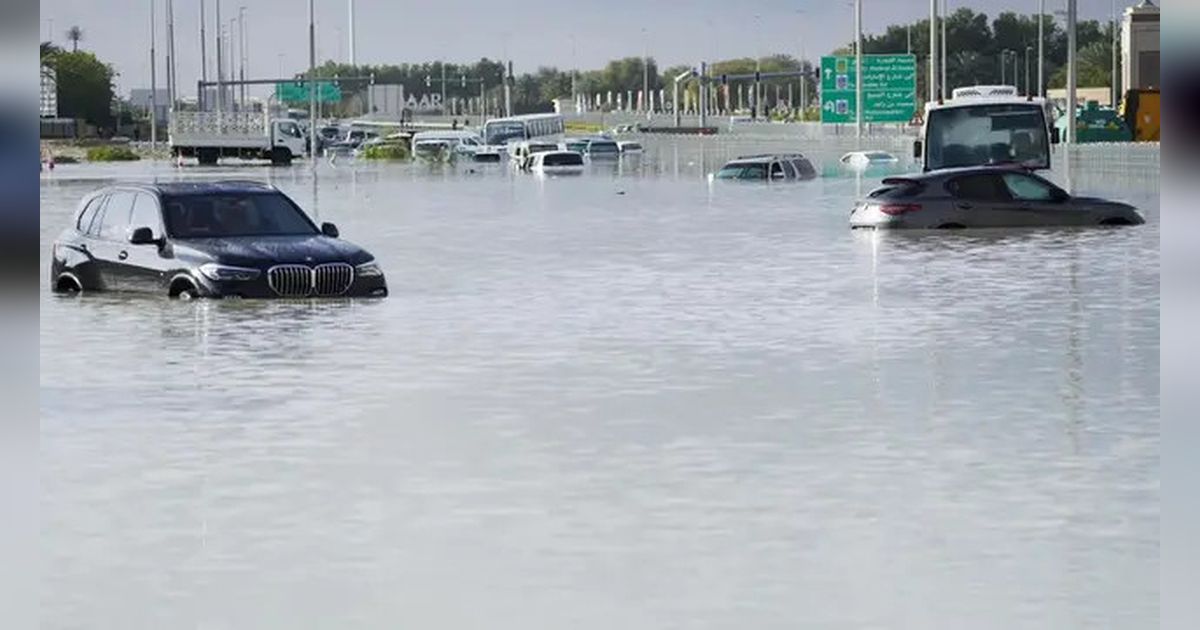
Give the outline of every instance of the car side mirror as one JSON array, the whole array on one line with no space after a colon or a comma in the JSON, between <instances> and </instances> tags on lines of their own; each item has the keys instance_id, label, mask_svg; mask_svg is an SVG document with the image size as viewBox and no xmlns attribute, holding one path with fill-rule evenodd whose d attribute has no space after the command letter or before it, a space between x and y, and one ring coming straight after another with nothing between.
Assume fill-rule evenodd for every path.
<instances>
[{"instance_id":1,"label":"car side mirror","mask_svg":"<svg viewBox=\"0 0 1200 630\"><path fill-rule=\"evenodd\" d=\"M923 145L921 140L915 140L913 146L913 155L914 159L919 159L922 157L923 149Z\"/></svg>"},{"instance_id":2,"label":"car side mirror","mask_svg":"<svg viewBox=\"0 0 1200 630\"><path fill-rule=\"evenodd\" d=\"M337 227L332 223L326 222L321 224L321 233L326 236L333 238L339 238L339 231Z\"/></svg>"},{"instance_id":3,"label":"car side mirror","mask_svg":"<svg viewBox=\"0 0 1200 630\"><path fill-rule=\"evenodd\" d=\"M149 227L137 227L130 232L128 239L130 244L137 245L158 244L159 240L154 235L153 230Z\"/></svg>"},{"instance_id":4,"label":"car side mirror","mask_svg":"<svg viewBox=\"0 0 1200 630\"><path fill-rule=\"evenodd\" d=\"M1058 127L1051 127L1051 144L1057 144L1061 143L1061 135L1060 131Z\"/></svg>"},{"instance_id":5,"label":"car side mirror","mask_svg":"<svg viewBox=\"0 0 1200 630\"><path fill-rule=\"evenodd\" d=\"M1051 198L1054 202L1058 203L1067 202L1070 198L1070 194L1063 190L1058 188L1054 188L1051 194Z\"/></svg>"}]
</instances>

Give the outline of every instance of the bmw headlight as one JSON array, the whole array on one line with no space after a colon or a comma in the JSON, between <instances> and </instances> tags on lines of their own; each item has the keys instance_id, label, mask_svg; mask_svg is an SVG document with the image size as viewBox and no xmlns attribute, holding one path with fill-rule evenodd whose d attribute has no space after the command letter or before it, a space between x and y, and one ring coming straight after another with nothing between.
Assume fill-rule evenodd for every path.
<instances>
[{"instance_id":1,"label":"bmw headlight","mask_svg":"<svg viewBox=\"0 0 1200 630\"><path fill-rule=\"evenodd\" d=\"M207 263L199 266L199 271L207 278L214 281L245 281L252 280L258 277L261 272L257 269L240 267L225 265L214 263Z\"/></svg>"},{"instance_id":2,"label":"bmw headlight","mask_svg":"<svg viewBox=\"0 0 1200 630\"><path fill-rule=\"evenodd\" d=\"M358 277L378 277L383 275L383 272L377 261L372 260L365 263L360 264L356 266L355 270Z\"/></svg>"}]
</instances>

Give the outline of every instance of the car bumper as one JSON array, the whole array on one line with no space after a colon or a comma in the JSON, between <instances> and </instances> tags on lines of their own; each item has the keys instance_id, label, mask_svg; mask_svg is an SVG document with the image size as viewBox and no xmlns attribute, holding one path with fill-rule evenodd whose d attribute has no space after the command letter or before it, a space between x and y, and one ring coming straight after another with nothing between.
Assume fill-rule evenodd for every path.
<instances>
[{"instance_id":1,"label":"car bumper","mask_svg":"<svg viewBox=\"0 0 1200 630\"><path fill-rule=\"evenodd\" d=\"M282 296L271 288L264 275L258 278L246 281L214 281L203 277L194 279L198 284L198 289L202 297L215 298L280 299L380 298L389 295L385 276L356 276L348 289L341 294L321 295L313 294L305 296Z\"/></svg>"}]
</instances>

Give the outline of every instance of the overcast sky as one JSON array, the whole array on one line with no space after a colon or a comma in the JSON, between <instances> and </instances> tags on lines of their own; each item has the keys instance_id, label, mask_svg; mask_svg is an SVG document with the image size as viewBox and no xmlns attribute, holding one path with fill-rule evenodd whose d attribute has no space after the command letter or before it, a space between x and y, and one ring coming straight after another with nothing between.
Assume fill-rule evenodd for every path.
<instances>
[{"instance_id":1,"label":"overcast sky","mask_svg":"<svg viewBox=\"0 0 1200 630\"><path fill-rule=\"evenodd\" d=\"M853 4L848 0L509 0L505 2L473 0L356 0L357 56L359 63L412 62L444 58L455 62L509 56L518 74L540 66L595 68L614 58L648 53L664 67L698 60L783 52L798 54L802 47L813 58L849 41L853 35ZM41 0L42 40L52 33L54 43L68 47L64 32L74 24L85 30L82 46L115 66L119 93L126 96L131 87L149 87L150 0ZM307 2L303 0L221 0L222 20L228 22L245 5L249 78L275 78L282 70L286 77L307 67ZM175 0L178 80L181 91L192 94L200 73L199 0ZM348 0L316 0L319 59L348 59ZM864 31L881 32L887 25L928 16L929 0L864 0ZM1003 9L1029 14L1037 10L1037 0L949 0L950 11L962 5L994 15ZM1113 0L1078 0L1081 19L1107 19ZM214 53L213 12L217 0L207 0L210 61ZM160 59L163 53L165 0L157 0ZM1047 12L1063 9L1066 0L1046 0Z\"/></svg>"}]
</instances>

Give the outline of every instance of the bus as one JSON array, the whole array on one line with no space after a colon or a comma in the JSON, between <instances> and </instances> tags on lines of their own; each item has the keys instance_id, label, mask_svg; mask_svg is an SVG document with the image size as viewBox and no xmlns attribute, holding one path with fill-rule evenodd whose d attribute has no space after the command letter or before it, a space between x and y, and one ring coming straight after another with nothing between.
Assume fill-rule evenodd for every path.
<instances>
[{"instance_id":1,"label":"bus","mask_svg":"<svg viewBox=\"0 0 1200 630\"><path fill-rule=\"evenodd\" d=\"M1017 164L1032 170L1051 168L1050 145L1059 141L1057 129L1053 128L1045 99L1029 96L1021 97L1014 86L974 86L953 89L951 100L926 103L921 137L914 143L914 158L922 159L923 171L993 164Z\"/></svg>"},{"instance_id":2,"label":"bus","mask_svg":"<svg viewBox=\"0 0 1200 630\"><path fill-rule=\"evenodd\" d=\"M505 118L490 119L484 124L482 132L483 140L486 145L497 146L502 146L511 141L518 141L559 136L564 133L565 127L563 116L557 114L548 113L522 115Z\"/></svg>"}]
</instances>

